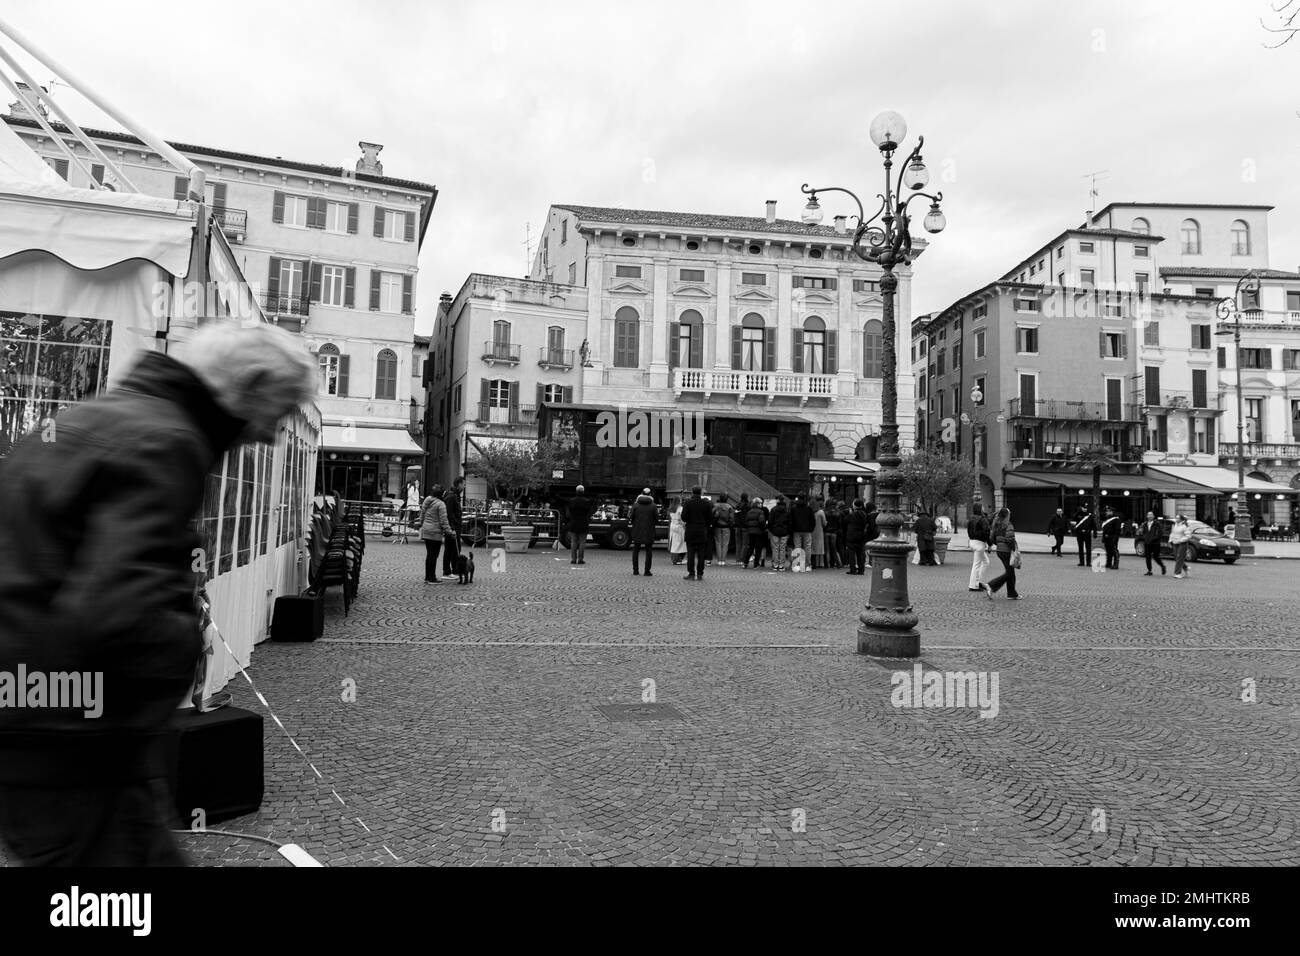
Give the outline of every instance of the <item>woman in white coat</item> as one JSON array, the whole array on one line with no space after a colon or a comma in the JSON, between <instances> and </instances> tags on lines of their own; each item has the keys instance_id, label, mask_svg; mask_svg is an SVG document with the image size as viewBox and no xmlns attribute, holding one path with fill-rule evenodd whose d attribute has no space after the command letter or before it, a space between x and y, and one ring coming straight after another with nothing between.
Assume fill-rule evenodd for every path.
<instances>
[{"instance_id":1,"label":"woman in white coat","mask_svg":"<svg viewBox=\"0 0 1300 956\"><path fill-rule=\"evenodd\" d=\"M685 527L681 515L682 509L680 499L674 497L669 504L670 521L669 538L669 550L673 564L679 564L684 560L687 550L685 539Z\"/></svg>"}]
</instances>

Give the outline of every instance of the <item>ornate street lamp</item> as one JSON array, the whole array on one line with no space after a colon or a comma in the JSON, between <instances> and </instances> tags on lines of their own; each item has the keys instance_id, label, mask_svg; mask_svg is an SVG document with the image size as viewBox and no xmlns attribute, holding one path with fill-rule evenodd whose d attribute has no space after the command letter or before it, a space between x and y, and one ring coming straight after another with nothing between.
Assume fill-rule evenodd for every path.
<instances>
[{"instance_id":1,"label":"ornate street lamp","mask_svg":"<svg viewBox=\"0 0 1300 956\"><path fill-rule=\"evenodd\" d=\"M1232 334L1234 342L1234 359L1236 367L1237 443L1238 490L1235 496L1235 535L1241 554L1254 554L1245 482L1244 425L1244 403L1242 389L1241 344L1241 319L1243 310L1240 305L1243 292L1254 296L1257 309L1260 280L1259 275L1252 270L1240 277L1232 296L1221 299L1216 305L1216 313L1221 323L1228 324L1231 318L1231 332L1221 326L1216 335Z\"/></svg>"},{"instance_id":2,"label":"ornate street lamp","mask_svg":"<svg viewBox=\"0 0 1300 956\"><path fill-rule=\"evenodd\" d=\"M939 205L943 193L931 195L921 191L930 179L921 155L923 136L904 162L896 183L892 175L893 155L906 135L906 123L898 113L886 110L871 122L868 134L882 154L885 188L877 213L867 219L861 200L847 188L802 186L801 191L810 197L801 219L812 226L823 221L818 192L842 192L853 198L859 210L851 248L860 259L880 266L883 272L879 285L883 300L882 333L882 422L878 453L881 470L877 479L881 509L878 524L881 535L868 545L872 574L869 602L860 616L857 634L858 652L878 657L917 657L920 653L919 619L909 602L907 583L907 560L912 548L901 536L903 518L899 511L901 461L898 438L894 300L897 287L894 267L910 264L912 245L908 204L920 195L932 203L922 223L927 232L939 233L947 223Z\"/></svg>"}]
</instances>

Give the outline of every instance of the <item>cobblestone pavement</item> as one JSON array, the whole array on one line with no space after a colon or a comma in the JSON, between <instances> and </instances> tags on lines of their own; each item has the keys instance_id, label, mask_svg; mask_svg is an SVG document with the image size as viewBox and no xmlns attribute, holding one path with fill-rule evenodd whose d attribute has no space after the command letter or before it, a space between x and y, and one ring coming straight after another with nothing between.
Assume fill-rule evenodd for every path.
<instances>
[{"instance_id":1,"label":"cobblestone pavement","mask_svg":"<svg viewBox=\"0 0 1300 956\"><path fill-rule=\"evenodd\" d=\"M266 722L267 793L261 812L219 826L301 845L327 864L1157 864L1300 864L1300 657L1296 635L1300 598L1291 562L1241 560L1236 566L1196 564L1188 580L1142 576L1138 560L1125 556L1120 571L1096 574L1067 558L1027 557L1019 603L966 592L967 555L939 568L911 568L911 596L923 621L923 670L997 674L998 714L985 720L974 707L894 707L892 673L913 663L877 661L854 654L854 631L868 581L835 571L783 576L734 567L709 568L704 584L691 583L658 551L654 578L632 577L628 554L594 550L577 570L550 551L509 556L502 574L481 551L474 585L421 583L421 550L376 540L367 551L361 593L346 620L337 593L331 594L326 638L313 644L261 644L250 675L326 779L318 779L269 718ZM212 835L184 839L196 861L208 865L275 865L270 848ZM641 703L647 683L680 716L613 722L597 706ZM263 710L240 678L229 686L240 706ZM1243 687L1253 687L1257 703L1242 702Z\"/></svg>"}]
</instances>

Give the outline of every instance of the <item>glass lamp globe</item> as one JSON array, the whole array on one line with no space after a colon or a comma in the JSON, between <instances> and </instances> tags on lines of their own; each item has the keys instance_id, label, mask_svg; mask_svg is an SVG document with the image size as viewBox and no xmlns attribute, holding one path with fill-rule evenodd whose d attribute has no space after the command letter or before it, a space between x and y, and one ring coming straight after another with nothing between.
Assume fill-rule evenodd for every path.
<instances>
[{"instance_id":1,"label":"glass lamp globe","mask_svg":"<svg viewBox=\"0 0 1300 956\"><path fill-rule=\"evenodd\" d=\"M823 213L818 201L815 197L809 199L801 215L802 221L807 224L812 225L820 224L823 220Z\"/></svg>"},{"instance_id":2,"label":"glass lamp globe","mask_svg":"<svg viewBox=\"0 0 1300 956\"><path fill-rule=\"evenodd\" d=\"M885 111L876 116L872 121L869 128L869 134L872 141L881 151L894 150L905 137L907 129L905 121L901 115L894 111Z\"/></svg>"},{"instance_id":3,"label":"glass lamp globe","mask_svg":"<svg viewBox=\"0 0 1300 956\"><path fill-rule=\"evenodd\" d=\"M904 185L913 190L920 190L928 184L929 178L928 170L918 155L904 172L903 181Z\"/></svg>"},{"instance_id":4,"label":"glass lamp globe","mask_svg":"<svg viewBox=\"0 0 1300 956\"><path fill-rule=\"evenodd\" d=\"M971 389L970 398L974 404L980 404L984 397L982 391L977 386Z\"/></svg>"},{"instance_id":5,"label":"glass lamp globe","mask_svg":"<svg viewBox=\"0 0 1300 956\"><path fill-rule=\"evenodd\" d=\"M946 218L940 209L937 203L933 203L923 221L923 225L926 231L932 233L940 233L946 226Z\"/></svg>"}]
</instances>

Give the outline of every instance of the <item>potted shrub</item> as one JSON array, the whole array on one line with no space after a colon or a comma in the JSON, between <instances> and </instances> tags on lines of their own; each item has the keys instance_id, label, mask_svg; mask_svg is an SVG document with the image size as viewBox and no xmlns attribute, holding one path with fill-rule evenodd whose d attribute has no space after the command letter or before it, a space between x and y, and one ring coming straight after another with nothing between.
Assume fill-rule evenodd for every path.
<instances>
[{"instance_id":1,"label":"potted shrub","mask_svg":"<svg viewBox=\"0 0 1300 956\"><path fill-rule=\"evenodd\" d=\"M922 449L903 457L899 470L902 480L900 491L912 502L933 515L946 512L956 513L957 507L965 501L976 478L975 467L966 460L952 457L940 451ZM952 533L935 533L935 552L937 561L943 564Z\"/></svg>"},{"instance_id":2,"label":"potted shrub","mask_svg":"<svg viewBox=\"0 0 1300 956\"><path fill-rule=\"evenodd\" d=\"M466 471L482 477L488 486L490 496L503 499L509 503L510 519L501 527L506 552L527 552L536 531L531 523L521 523L518 517L518 502L525 495L548 484L557 459L557 451L552 441L539 441L535 448L512 442L481 442L479 457L466 464Z\"/></svg>"}]
</instances>

